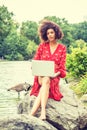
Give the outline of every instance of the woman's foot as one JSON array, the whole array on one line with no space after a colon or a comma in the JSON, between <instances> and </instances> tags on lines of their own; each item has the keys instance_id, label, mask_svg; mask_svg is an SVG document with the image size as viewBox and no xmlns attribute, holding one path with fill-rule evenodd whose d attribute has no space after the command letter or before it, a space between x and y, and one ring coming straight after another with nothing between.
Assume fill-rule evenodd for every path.
<instances>
[{"instance_id":1,"label":"woman's foot","mask_svg":"<svg viewBox=\"0 0 87 130\"><path fill-rule=\"evenodd\" d=\"M38 118L44 121L46 120L46 117L44 115L43 117L41 116Z\"/></svg>"},{"instance_id":2,"label":"woman's foot","mask_svg":"<svg viewBox=\"0 0 87 130\"><path fill-rule=\"evenodd\" d=\"M42 113L41 111L41 117L40 115L39 119L44 120L46 120L46 115L44 110Z\"/></svg>"}]
</instances>

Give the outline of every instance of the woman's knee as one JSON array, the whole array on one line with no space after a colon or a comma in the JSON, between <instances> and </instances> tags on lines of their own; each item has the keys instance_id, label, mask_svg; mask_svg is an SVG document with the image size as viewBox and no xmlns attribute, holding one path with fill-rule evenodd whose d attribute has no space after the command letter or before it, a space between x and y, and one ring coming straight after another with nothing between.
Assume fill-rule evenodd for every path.
<instances>
[{"instance_id":1,"label":"woman's knee","mask_svg":"<svg viewBox=\"0 0 87 130\"><path fill-rule=\"evenodd\" d=\"M39 84L42 85L42 77L40 76L39 75L38 80Z\"/></svg>"},{"instance_id":2,"label":"woman's knee","mask_svg":"<svg viewBox=\"0 0 87 130\"><path fill-rule=\"evenodd\" d=\"M42 82L42 84L44 84L48 86L50 85L50 78L48 77L43 77Z\"/></svg>"}]
</instances>

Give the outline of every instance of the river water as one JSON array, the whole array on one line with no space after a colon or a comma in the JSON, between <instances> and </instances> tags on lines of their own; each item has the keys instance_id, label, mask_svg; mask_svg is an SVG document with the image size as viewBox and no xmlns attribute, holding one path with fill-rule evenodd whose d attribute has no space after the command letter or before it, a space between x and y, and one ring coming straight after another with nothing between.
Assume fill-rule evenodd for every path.
<instances>
[{"instance_id":1,"label":"river water","mask_svg":"<svg viewBox=\"0 0 87 130\"><path fill-rule=\"evenodd\" d=\"M14 91L7 91L7 89L20 83L22 83L26 82L32 84L33 82L33 78L31 70L31 62L29 61L0 61L0 117L5 116L13 115L17 113L17 105L19 101L18 97L18 93ZM21 91L20 98L23 98L25 93L24 90L22 93Z\"/></svg>"}]
</instances>

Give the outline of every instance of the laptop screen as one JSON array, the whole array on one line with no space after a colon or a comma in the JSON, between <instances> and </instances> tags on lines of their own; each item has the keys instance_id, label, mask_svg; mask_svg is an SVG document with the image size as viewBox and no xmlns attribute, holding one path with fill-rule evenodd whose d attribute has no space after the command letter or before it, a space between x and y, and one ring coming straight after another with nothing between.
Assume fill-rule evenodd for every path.
<instances>
[{"instance_id":1,"label":"laptop screen","mask_svg":"<svg viewBox=\"0 0 87 130\"><path fill-rule=\"evenodd\" d=\"M52 61L36 60L32 60L32 75L35 76L49 76L49 77L54 75L54 62Z\"/></svg>"}]
</instances>

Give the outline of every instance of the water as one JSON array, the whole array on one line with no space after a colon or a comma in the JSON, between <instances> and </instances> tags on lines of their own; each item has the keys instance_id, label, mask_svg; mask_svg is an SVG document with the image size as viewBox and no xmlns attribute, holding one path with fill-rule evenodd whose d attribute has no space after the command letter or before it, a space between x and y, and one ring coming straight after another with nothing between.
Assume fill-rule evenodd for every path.
<instances>
[{"instance_id":1,"label":"water","mask_svg":"<svg viewBox=\"0 0 87 130\"><path fill-rule=\"evenodd\" d=\"M19 101L18 98L18 93L14 91L7 91L7 89L20 83L22 83L26 82L32 84L33 82L33 77L31 71L31 62L29 61L9 61L3 62L4 61L0 62L0 117L5 116L13 115L17 113L17 105ZM24 97L24 93L26 92L21 92L20 98L23 98Z\"/></svg>"}]
</instances>

